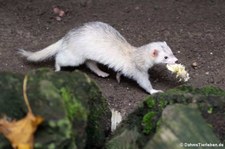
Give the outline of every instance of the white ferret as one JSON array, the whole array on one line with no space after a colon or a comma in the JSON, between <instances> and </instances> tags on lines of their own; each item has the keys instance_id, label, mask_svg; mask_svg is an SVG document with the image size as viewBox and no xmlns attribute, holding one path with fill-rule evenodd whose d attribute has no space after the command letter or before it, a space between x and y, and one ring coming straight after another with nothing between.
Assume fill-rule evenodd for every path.
<instances>
[{"instance_id":1,"label":"white ferret","mask_svg":"<svg viewBox=\"0 0 225 149\"><path fill-rule=\"evenodd\" d=\"M150 81L149 80L148 69L152 67L154 64L163 63L170 64L174 63L178 60L173 54L166 42L155 42L144 45L140 47L135 47L129 44L125 38L115 29L111 26L105 23L99 22L89 22L78 28L75 28L70 31L61 39L55 43L49 46L42 50L35 52L30 52L20 49L19 53L26 57L28 61L32 61L36 62L45 60L55 55L55 70L60 71L61 67L66 66L78 66L85 63L88 68L101 77L106 77L110 75L103 71L98 68L97 63L100 63L106 65L110 68L114 69L117 73L117 80L120 80L120 76L121 74L136 81L139 85L149 93L152 94L163 91L153 89Z\"/></svg>"}]
</instances>

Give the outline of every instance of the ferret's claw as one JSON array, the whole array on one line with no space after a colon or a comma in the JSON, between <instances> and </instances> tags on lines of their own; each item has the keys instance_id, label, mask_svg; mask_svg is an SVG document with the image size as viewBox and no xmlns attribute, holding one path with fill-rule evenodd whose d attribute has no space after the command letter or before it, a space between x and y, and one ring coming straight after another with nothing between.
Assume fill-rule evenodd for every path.
<instances>
[{"instance_id":1,"label":"ferret's claw","mask_svg":"<svg viewBox=\"0 0 225 149\"><path fill-rule=\"evenodd\" d=\"M120 83L121 77L121 73L118 72L116 75L117 82Z\"/></svg>"},{"instance_id":2,"label":"ferret's claw","mask_svg":"<svg viewBox=\"0 0 225 149\"><path fill-rule=\"evenodd\" d=\"M150 94L163 93L163 91L162 90L158 90L152 89L151 91L150 89Z\"/></svg>"}]
</instances>

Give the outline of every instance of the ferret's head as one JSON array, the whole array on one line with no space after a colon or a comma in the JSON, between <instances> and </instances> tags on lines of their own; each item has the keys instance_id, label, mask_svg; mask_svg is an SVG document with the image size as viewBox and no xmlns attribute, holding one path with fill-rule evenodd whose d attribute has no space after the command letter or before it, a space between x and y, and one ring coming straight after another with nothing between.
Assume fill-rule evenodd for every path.
<instances>
[{"instance_id":1,"label":"ferret's head","mask_svg":"<svg viewBox=\"0 0 225 149\"><path fill-rule=\"evenodd\" d=\"M174 55L172 51L169 46L168 46L166 42L154 42L149 44L150 48L150 54L152 58L156 64L162 63L167 64L173 64L178 62L178 60Z\"/></svg>"}]
</instances>

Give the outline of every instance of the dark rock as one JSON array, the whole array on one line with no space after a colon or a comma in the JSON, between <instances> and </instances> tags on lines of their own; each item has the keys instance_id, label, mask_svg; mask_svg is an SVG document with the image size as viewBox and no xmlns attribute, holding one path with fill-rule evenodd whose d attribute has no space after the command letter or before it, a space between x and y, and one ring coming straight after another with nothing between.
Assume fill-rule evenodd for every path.
<instances>
[{"instance_id":1,"label":"dark rock","mask_svg":"<svg viewBox=\"0 0 225 149\"><path fill-rule=\"evenodd\" d=\"M38 129L35 135L35 148L40 149L46 148L69 149L80 148L78 149L87 148L98 148L104 145L105 138L110 130L110 122L111 114L106 101L102 96L96 84L92 80L82 73L78 71L72 73L66 72L58 72L56 73L47 69L42 69L30 72L28 75L27 92L30 104L34 114L44 117L44 122ZM22 93L22 84L24 76L19 74L5 73L0 73L0 89L2 92L0 95L0 115L5 115L11 119L20 119L24 117L27 112L27 109L24 103ZM9 149L9 144L1 134L0 137L0 149Z\"/></svg>"},{"instance_id":2,"label":"dark rock","mask_svg":"<svg viewBox=\"0 0 225 149\"><path fill-rule=\"evenodd\" d=\"M176 104L174 105L170 105L165 108L162 113L162 116L160 122L160 126L157 130L156 134L154 135L153 139L150 140L145 147L145 149L163 149L167 148L180 149L190 148L192 144L193 145L197 145L199 149L200 148L202 147L201 145L206 143L211 144L219 144L220 142L211 129L202 117L201 114L197 108L197 104L189 105ZM212 146L208 148L213 148L213 146Z\"/></svg>"},{"instance_id":3,"label":"dark rock","mask_svg":"<svg viewBox=\"0 0 225 149\"><path fill-rule=\"evenodd\" d=\"M120 126L108 140L106 144L106 149L112 149L116 147L122 146L125 148L159 148L161 143L159 137L157 139L155 144L151 141L155 135L168 135L159 133L165 133L165 131L160 130L161 126L168 125L172 128L168 130L172 132L176 130L173 129L182 129L179 131L174 132L174 136L178 135L181 139L176 142L177 147L181 147L179 143L192 143L193 139L194 139L200 143L210 143L211 138L215 143L219 143L218 134L213 134L212 128L210 128L202 116L203 115L211 113L225 113L225 92L221 89L210 86L207 86L203 88L194 88L187 86L182 86L177 88L169 90L167 92L160 94L155 94L154 96L150 96L145 100L144 104L139 107L136 111L129 115L127 119L122 122ZM175 109L175 111L171 116L168 112L168 106L172 105L175 104L181 104L179 108ZM176 148L173 146L166 146L169 145L175 145L167 142L163 148ZM195 110L187 105L194 104L196 105ZM162 117L161 115L164 110L164 114ZM188 135L185 138L185 133ZM185 126L184 123L188 123ZM155 147L151 147L152 144ZM132 137L127 137L130 135ZM196 136L192 138L191 136Z\"/></svg>"}]
</instances>

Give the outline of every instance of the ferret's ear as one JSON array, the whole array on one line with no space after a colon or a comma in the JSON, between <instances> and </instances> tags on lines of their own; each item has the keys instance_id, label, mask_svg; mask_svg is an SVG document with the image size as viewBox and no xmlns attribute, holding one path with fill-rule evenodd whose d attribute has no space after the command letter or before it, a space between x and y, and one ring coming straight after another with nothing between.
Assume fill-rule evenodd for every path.
<instances>
[{"instance_id":1,"label":"ferret's ear","mask_svg":"<svg viewBox=\"0 0 225 149\"><path fill-rule=\"evenodd\" d=\"M158 50L157 49L153 49L152 52L152 57L157 57L158 55Z\"/></svg>"},{"instance_id":2,"label":"ferret's ear","mask_svg":"<svg viewBox=\"0 0 225 149\"><path fill-rule=\"evenodd\" d=\"M164 44L167 45L166 41L163 41Z\"/></svg>"}]
</instances>

